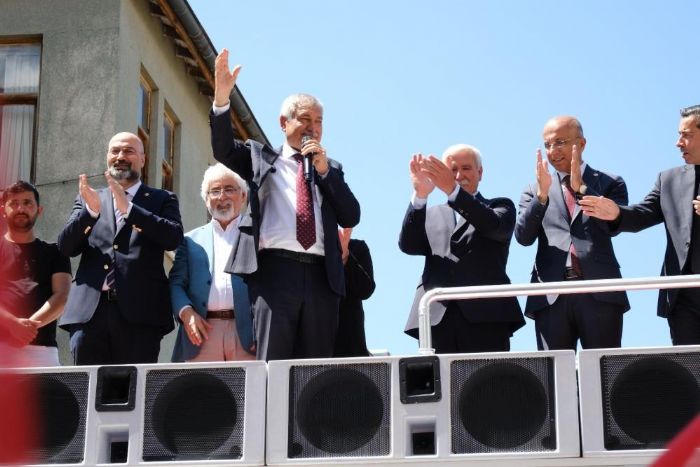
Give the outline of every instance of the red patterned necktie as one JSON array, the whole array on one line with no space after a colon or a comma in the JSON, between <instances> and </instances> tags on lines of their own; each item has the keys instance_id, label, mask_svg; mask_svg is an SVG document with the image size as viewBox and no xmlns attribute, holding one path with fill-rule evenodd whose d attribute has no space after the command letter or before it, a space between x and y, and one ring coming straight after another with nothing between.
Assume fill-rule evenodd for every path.
<instances>
[{"instance_id":1,"label":"red patterned necktie","mask_svg":"<svg viewBox=\"0 0 700 467\"><path fill-rule=\"evenodd\" d=\"M573 220L576 204L576 202L574 194L570 184L570 176L566 175L563 179L563 183L564 187L563 192L568 212L571 220ZM571 267L577 274L582 276L582 272L579 260L572 240L569 250L571 258Z\"/></svg>"},{"instance_id":2,"label":"red patterned necktie","mask_svg":"<svg viewBox=\"0 0 700 467\"><path fill-rule=\"evenodd\" d=\"M316 242L316 232L314 211L310 184L306 183L303 172L302 154L296 154L293 156L297 163L296 194L297 194L296 209L296 232L297 240L306 251Z\"/></svg>"}]
</instances>

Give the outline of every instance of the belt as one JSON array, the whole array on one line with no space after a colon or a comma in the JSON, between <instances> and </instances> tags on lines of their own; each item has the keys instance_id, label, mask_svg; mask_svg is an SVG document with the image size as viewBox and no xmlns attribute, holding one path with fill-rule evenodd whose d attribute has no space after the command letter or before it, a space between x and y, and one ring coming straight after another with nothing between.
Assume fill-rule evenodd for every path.
<instances>
[{"instance_id":1,"label":"belt","mask_svg":"<svg viewBox=\"0 0 700 467\"><path fill-rule=\"evenodd\" d=\"M582 280L584 279L583 275L572 268L566 266L565 270L564 279L565 281L576 280Z\"/></svg>"},{"instance_id":2,"label":"belt","mask_svg":"<svg viewBox=\"0 0 700 467\"><path fill-rule=\"evenodd\" d=\"M102 290L101 295L105 300L110 301L117 301L117 293L116 289L111 289L107 290Z\"/></svg>"},{"instance_id":3,"label":"belt","mask_svg":"<svg viewBox=\"0 0 700 467\"><path fill-rule=\"evenodd\" d=\"M206 319L214 319L231 320L235 318L234 310L231 309L227 310L223 310L207 311Z\"/></svg>"},{"instance_id":4,"label":"belt","mask_svg":"<svg viewBox=\"0 0 700 467\"><path fill-rule=\"evenodd\" d=\"M265 255L269 255L297 261L298 262L309 264L321 264L325 261L323 256L307 253L297 252L289 250L281 249L263 249L260 253Z\"/></svg>"}]
</instances>

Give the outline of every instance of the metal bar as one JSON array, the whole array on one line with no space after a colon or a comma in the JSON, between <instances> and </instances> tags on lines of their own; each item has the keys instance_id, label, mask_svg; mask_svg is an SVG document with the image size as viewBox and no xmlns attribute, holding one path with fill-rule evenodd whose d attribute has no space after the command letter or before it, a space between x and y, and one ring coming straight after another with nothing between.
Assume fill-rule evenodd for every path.
<instances>
[{"instance_id":1,"label":"metal bar","mask_svg":"<svg viewBox=\"0 0 700 467\"><path fill-rule=\"evenodd\" d=\"M555 294L570 294L617 291L700 287L700 275L684 275L680 276L652 277L629 279L610 279L575 281L567 281L525 284L510 284L479 286L443 288L434 288L424 294L419 303L419 354L430 355L434 353L431 340L430 312L429 307L432 302L446 300L508 297L513 296L529 296Z\"/></svg>"}]
</instances>

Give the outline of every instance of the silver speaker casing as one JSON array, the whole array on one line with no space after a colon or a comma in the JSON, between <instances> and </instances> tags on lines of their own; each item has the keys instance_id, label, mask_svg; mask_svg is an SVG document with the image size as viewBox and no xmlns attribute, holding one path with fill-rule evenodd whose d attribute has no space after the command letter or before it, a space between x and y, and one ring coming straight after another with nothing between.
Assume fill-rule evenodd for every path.
<instances>
[{"instance_id":1,"label":"silver speaker casing","mask_svg":"<svg viewBox=\"0 0 700 467\"><path fill-rule=\"evenodd\" d=\"M137 367L136 391L133 411L95 411L97 375L100 366L41 368L33 368L13 370L22 373L87 372L89 376L88 401L84 458L83 463L57 464L32 464L37 466L66 467L105 465L152 466L183 466L206 465L229 466L265 466L265 424L266 378L267 374L265 361L243 361L241 362L227 362L123 365L123 367ZM144 461L142 457L145 425L144 414L146 403L146 384L148 372L158 370L177 370L193 371L209 368L245 368L245 383L243 449L241 459L188 460L184 461ZM109 444L113 441L125 441L128 440L128 455L126 463L116 464L109 464ZM192 394L193 398L206 397L206 394Z\"/></svg>"},{"instance_id":2,"label":"silver speaker casing","mask_svg":"<svg viewBox=\"0 0 700 467\"><path fill-rule=\"evenodd\" d=\"M271 361L268 365L267 435L266 460L268 465L334 464L338 463L363 464L398 462L424 463L475 460L506 460L545 458L567 458L580 456L575 358L574 351L553 351L549 352L516 352L438 355L442 388L442 399L434 402L405 404L400 401L399 384L399 360L406 358L421 358L416 356L407 356ZM452 424L450 410L450 364L456 361L482 359L518 359L523 358L552 358L554 365L554 377L557 444L555 450L538 452L513 452L452 454L451 438ZM391 368L390 400L391 446L388 454L380 456L354 457L288 458L288 430L290 373L291 367L325 365L329 366L361 364L386 362ZM413 455L410 451L412 433L426 426L435 428L435 455Z\"/></svg>"},{"instance_id":3,"label":"silver speaker casing","mask_svg":"<svg viewBox=\"0 0 700 467\"><path fill-rule=\"evenodd\" d=\"M642 462L649 463L666 449L620 450L610 450L605 448L604 432L603 393L603 384L601 376L601 358L605 356L646 355L667 355L694 352L700 352L700 346L676 346L669 347L624 348L618 349L593 349L581 350L578 355L579 398L581 418L581 432L583 457L632 458Z\"/></svg>"}]
</instances>

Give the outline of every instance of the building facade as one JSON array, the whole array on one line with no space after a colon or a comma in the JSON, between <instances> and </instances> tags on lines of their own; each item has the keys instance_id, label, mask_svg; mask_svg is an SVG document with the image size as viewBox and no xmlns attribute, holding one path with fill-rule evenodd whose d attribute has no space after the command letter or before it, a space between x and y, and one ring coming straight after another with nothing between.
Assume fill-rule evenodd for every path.
<instances>
[{"instance_id":1,"label":"building facade","mask_svg":"<svg viewBox=\"0 0 700 467\"><path fill-rule=\"evenodd\" d=\"M208 114L212 102L215 49L185 0L3 0L0 21L0 187L22 178L33 182L41 193L44 213L35 230L40 238L53 241L66 221L78 189L78 176L85 172L93 186L104 186L106 144L112 135L123 130L137 133L144 141L148 159L143 175L145 182L152 186L171 190L178 193L185 231L207 221L207 212L199 196L202 173L213 161L209 137ZM232 95L232 122L239 137L266 141L265 136L237 88ZM63 362L69 362L64 336L60 336ZM168 360L170 346L164 345L160 360ZM166 263L173 260L166 255Z\"/></svg>"}]
</instances>

